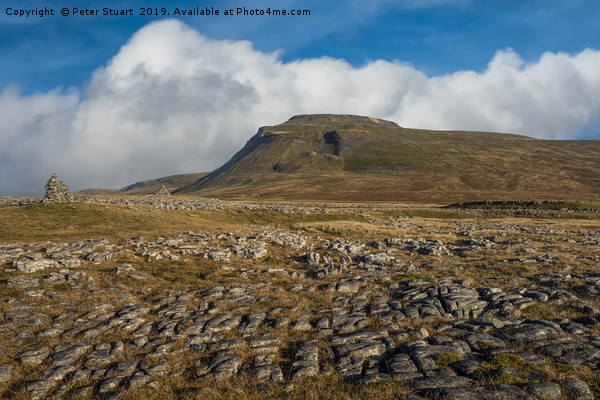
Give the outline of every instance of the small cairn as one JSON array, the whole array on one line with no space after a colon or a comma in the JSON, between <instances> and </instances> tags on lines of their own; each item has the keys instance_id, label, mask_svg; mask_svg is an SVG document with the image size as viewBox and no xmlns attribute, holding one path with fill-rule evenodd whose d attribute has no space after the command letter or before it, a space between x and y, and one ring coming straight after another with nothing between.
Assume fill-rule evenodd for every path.
<instances>
[{"instance_id":1,"label":"small cairn","mask_svg":"<svg viewBox=\"0 0 600 400\"><path fill-rule=\"evenodd\" d=\"M169 191L164 184L154 193L154 196L160 197L169 196L171 195Z\"/></svg>"},{"instance_id":2,"label":"small cairn","mask_svg":"<svg viewBox=\"0 0 600 400\"><path fill-rule=\"evenodd\" d=\"M48 180L45 186L45 195L42 203L46 204L59 203L67 203L71 202L73 198L69 191L68 186L62 183L58 178L56 174L52 174L52 176Z\"/></svg>"}]
</instances>

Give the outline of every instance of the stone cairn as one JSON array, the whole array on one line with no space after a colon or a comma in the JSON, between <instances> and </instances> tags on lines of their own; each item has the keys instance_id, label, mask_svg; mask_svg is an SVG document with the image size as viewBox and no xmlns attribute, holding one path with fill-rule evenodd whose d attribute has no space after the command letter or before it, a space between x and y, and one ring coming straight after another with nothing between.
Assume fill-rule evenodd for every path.
<instances>
[{"instance_id":1,"label":"stone cairn","mask_svg":"<svg viewBox=\"0 0 600 400\"><path fill-rule=\"evenodd\" d=\"M48 180L45 186L45 194L44 199L41 201L46 204L57 203L67 203L72 201L72 196L69 191L68 186L62 183L58 178L56 174L52 174L52 175Z\"/></svg>"},{"instance_id":2,"label":"stone cairn","mask_svg":"<svg viewBox=\"0 0 600 400\"><path fill-rule=\"evenodd\" d=\"M171 195L169 191L165 186L166 185L162 185L154 194L154 196L169 196Z\"/></svg>"}]
</instances>

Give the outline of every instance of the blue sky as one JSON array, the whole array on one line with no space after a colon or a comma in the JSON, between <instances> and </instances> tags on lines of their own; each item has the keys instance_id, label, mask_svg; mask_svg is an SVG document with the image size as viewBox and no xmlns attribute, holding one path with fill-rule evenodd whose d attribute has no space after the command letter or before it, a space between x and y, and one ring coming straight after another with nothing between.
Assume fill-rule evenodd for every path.
<instances>
[{"instance_id":1,"label":"blue sky","mask_svg":"<svg viewBox=\"0 0 600 400\"><path fill-rule=\"evenodd\" d=\"M185 17L180 19L190 26L215 39L250 40L257 50L268 52L280 50L283 61L324 56L344 59L356 67L375 59L398 60L412 64L429 75L438 75L465 69L483 71L495 51L511 47L526 61L536 60L545 51L574 53L589 48L598 48L600 41L600 2L592 0L548 1L539 0L517 1L505 0L425 1L294 1L251 1L254 8L298 8L311 10L310 17ZM3 12L0 17L1 56L0 71L0 87L17 83L25 93L48 90L60 86L81 86L88 80L94 69L106 63L139 27L163 17L105 17L101 16L79 17L16 18ZM65 0L44 2L7 0L3 5L21 9L32 9L47 4L58 10L63 7L96 8L102 6L118 8L163 7L215 6L220 9L236 8L249 2L239 1L162 1L158 0L102 1Z\"/></svg>"},{"instance_id":2,"label":"blue sky","mask_svg":"<svg viewBox=\"0 0 600 400\"><path fill-rule=\"evenodd\" d=\"M54 171L75 190L88 187L121 187L136 181L178 173L210 171L228 160L260 126L281 123L293 115L304 113L352 113L388 119L412 128L479 130L515 133L546 139L600 139L600 4L595 0L373 0L325 1L309 0L203 1L115 0L4 0L0 9L0 136L0 195L39 194L44 181ZM178 18L138 16L139 7L195 8L243 8L310 9L311 16L194 16ZM57 16L20 18L7 14L7 9L33 9L47 6L59 14L62 7L134 9L135 16Z\"/></svg>"}]
</instances>

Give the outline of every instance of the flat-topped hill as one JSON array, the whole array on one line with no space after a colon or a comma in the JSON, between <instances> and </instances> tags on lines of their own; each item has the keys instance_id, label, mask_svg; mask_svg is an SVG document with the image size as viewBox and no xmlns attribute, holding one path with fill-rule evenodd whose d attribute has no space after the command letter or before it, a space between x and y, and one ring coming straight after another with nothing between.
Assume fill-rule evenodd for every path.
<instances>
[{"instance_id":1,"label":"flat-topped hill","mask_svg":"<svg viewBox=\"0 0 600 400\"><path fill-rule=\"evenodd\" d=\"M262 127L231 160L218 169L193 183L177 189L175 193L195 194L224 197L237 197L373 201L450 202L485 199L592 199L600 196L600 141L552 141L511 134L457 131L438 131L403 128L392 122L361 116L321 114L296 116L281 125Z\"/></svg>"},{"instance_id":2,"label":"flat-topped hill","mask_svg":"<svg viewBox=\"0 0 600 400\"><path fill-rule=\"evenodd\" d=\"M398 127L397 123L376 118L363 116L349 115L325 114L307 114L305 115L300 115L294 116L279 126L286 125L284 126L299 125L324 125L337 124L368 125L383 126Z\"/></svg>"}]
</instances>

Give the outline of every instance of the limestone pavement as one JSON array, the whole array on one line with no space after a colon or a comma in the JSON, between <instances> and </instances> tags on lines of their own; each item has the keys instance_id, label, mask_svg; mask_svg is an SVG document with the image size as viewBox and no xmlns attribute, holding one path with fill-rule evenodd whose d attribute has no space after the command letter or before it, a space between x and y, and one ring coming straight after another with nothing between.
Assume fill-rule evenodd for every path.
<instances>
[{"instance_id":1,"label":"limestone pavement","mask_svg":"<svg viewBox=\"0 0 600 400\"><path fill-rule=\"evenodd\" d=\"M430 237L391 237L384 240L326 239L269 227L240 232L184 232L175 236L150 240L135 236L121 242L89 238L67 243L16 243L0 245L0 259L8 278L0 283L12 294L2 299L0 384L5 396L23 389L30 398L119 398L140 389L168 384L169 379L208 380L223 381L244 375L253 377L258 384L287 385L323 375L338 374L345 381L360 385L392 380L407 386L407 398L456 399L594 399L590 386L600 375L600 311L596 307L600 286L599 271L557 272L556 259L540 250L549 242L573 239L595 251L600 232L570 232L506 224L458 222L453 243ZM460 275L460 263L465 255L476 258L493 251L501 265L538 265L540 270L525 277L487 275L483 270L475 285ZM207 265L214 270L219 282L186 283L182 288L164 287L152 265L159 265L159 269L175 269L183 264ZM455 273L439 275L431 273L439 264L456 264ZM517 231L537 234L535 241L510 235ZM586 371L584 376L556 373L560 370ZM482 233L484 227L506 233L494 236ZM555 315L534 314L535 310L558 310ZM27 376L20 373L26 366L30 372Z\"/></svg>"}]
</instances>

